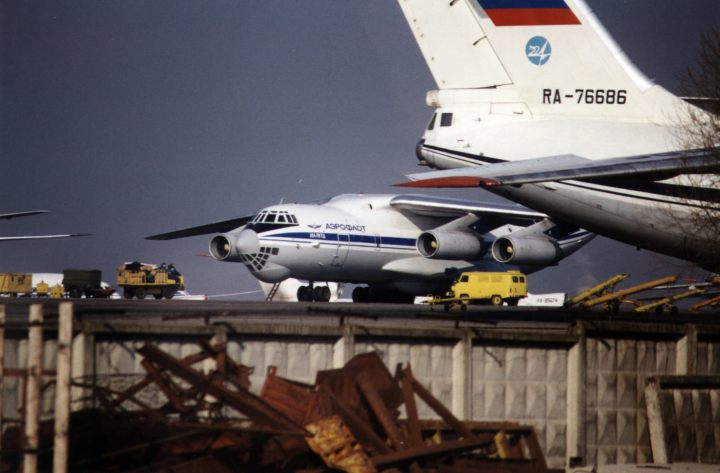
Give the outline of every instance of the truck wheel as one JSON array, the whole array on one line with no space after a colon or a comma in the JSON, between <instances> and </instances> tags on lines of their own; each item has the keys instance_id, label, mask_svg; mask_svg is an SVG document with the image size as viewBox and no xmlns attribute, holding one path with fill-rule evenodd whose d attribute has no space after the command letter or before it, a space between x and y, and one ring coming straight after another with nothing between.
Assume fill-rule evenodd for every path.
<instances>
[{"instance_id":1,"label":"truck wheel","mask_svg":"<svg viewBox=\"0 0 720 473\"><path fill-rule=\"evenodd\" d=\"M502 298L498 295L493 295L491 299L491 304L495 306L501 306L503 302Z\"/></svg>"},{"instance_id":2,"label":"truck wheel","mask_svg":"<svg viewBox=\"0 0 720 473\"><path fill-rule=\"evenodd\" d=\"M134 296L134 292L133 290L129 288L125 288L123 292L124 298L127 299L132 299Z\"/></svg>"},{"instance_id":3,"label":"truck wheel","mask_svg":"<svg viewBox=\"0 0 720 473\"><path fill-rule=\"evenodd\" d=\"M82 291L78 288L72 288L70 291L70 298L81 298L82 294Z\"/></svg>"},{"instance_id":4,"label":"truck wheel","mask_svg":"<svg viewBox=\"0 0 720 473\"><path fill-rule=\"evenodd\" d=\"M159 300L163 298L163 295L160 293L156 294L153 294L153 297L157 300Z\"/></svg>"},{"instance_id":5,"label":"truck wheel","mask_svg":"<svg viewBox=\"0 0 720 473\"><path fill-rule=\"evenodd\" d=\"M163 296L167 299L169 300L173 298L175 293L174 289L172 288L165 288L163 291Z\"/></svg>"},{"instance_id":6,"label":"truck wheel","mask_svg":"<svg viewBox=\"0 0 720 473\"><path fill-rule=\"evenodd\" d=\"M135 297L137 297L137 299L145 299L146 296L146 292L144 288L137 288L135 291Z\"/></svg>"}]
</instances>

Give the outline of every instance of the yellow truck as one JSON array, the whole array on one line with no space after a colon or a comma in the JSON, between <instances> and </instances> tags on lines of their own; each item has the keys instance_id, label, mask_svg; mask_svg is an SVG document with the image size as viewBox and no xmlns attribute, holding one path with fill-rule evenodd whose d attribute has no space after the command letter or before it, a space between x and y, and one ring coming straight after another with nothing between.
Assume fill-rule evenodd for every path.
<instances>
[{"instance_id":1,"label":"yellow truck","mask_svg":"<svg viewBox=\"0 0 720 473\"><path fill-rule=\"evenodd\" d=\"M454 305L460 305L461 309L465 310L468 304L491 304L500 307L504 302L512 306L516 305L520 299L527 296L527 277L519 271L495 272L486 272L474 271L462 273L445 296L428 299L428 304L443 304L445 310L449 310Z\"/></svg>"},{"instance_id":2,"label":"yellow truck","mask_svg":"<svg viewBox=\"0 0 720 473\"><path fill-rule=\"evenodd\" d=\"M155 299L172 299L176 291L185 289L184 282L184 278L172 264L168 265L164 263L160 265L148 264L134 262L122 264L118 269L117 285L123 288L124 296L127 300L135 297L139 299L143 299L149 294L153 295Z\"/></svg>"}]
</instances>

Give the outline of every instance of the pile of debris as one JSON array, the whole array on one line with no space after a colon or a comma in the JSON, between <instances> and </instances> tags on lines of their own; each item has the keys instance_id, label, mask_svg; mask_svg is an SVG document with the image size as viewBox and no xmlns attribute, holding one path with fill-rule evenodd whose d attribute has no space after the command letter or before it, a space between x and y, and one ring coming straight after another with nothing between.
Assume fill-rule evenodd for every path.
<instances>
[{"instance_id":1,"label":"pile of debris","mask_svg":"<svg viewBox=\"0 0 720 473\"><path fill-rule=\"evenodd\" d=\"M375 353L357 355L344 368L319 372L313 386L277 377L275 367L269 369L260 397L248 391L251 369L228 358L225 345L202 344L200 352L178 360L150 344L137 350L144 359L142 365L147 373L143 380L122 391L92 386L93 394L104 408L78 411L72 415L69 471L212 473L239 472L308 472L343 471L355 473L385 471L433 472L546 472L547 468L533 428L510 423L461 422L413 377L410 365L398 365L394 377ZM2 439L3 451L0 471L18 471L22 456L21 429L8 429ZM41 426L40 469L49 470L52 458L52 421ZM167 400L161 407L151 407L140 395L147 389L159 389ZM429 406L442 421L424 421L417 418L417 398ZM213 359L215 368L204 372L192 365Z\"/></svg>"}]
</instances>

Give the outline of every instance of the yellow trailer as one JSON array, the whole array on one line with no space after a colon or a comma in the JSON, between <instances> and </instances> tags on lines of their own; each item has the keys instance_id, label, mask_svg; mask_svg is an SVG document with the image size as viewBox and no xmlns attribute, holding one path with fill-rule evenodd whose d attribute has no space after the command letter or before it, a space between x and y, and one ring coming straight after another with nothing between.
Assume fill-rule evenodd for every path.
<instances>
[{"instance_id":1,"label":"yellow trailer","mask_svg":"<svg viewBox=\"0 0 720 473\"><path fill-rule=\"evenodd\" d=\"M512 306L516 305L520 299L527 296L527 277L519 271L495 272L463 272L455 283L444 297L434 297L428 300L428 304L443 304L445 310L449 310L453 305L459 304L462 310L465 310L468 304L480 304L485 303L500 306L505 302Z\"/></svg>"},{"instance_id":2,"label":"yellow trailer","mask_svg":"<svg viewBox=\"0 0 720 473\"><path fill-rule=\"evenodd\" d=\"M21 294L29 295L32 291L32 274L26 273L0 273L0 294L7 294L16 297Z\"/></svg>"}]
</instances>

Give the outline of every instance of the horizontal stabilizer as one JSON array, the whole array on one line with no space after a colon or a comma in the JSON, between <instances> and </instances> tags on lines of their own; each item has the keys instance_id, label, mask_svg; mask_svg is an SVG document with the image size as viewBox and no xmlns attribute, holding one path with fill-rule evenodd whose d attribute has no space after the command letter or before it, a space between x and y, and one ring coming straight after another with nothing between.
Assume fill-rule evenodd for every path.
<instances>
[{"instance_id":1,"label":"horizontal stabilizer","mask_svg":"<svg viewBox=\"0 0 720 473\"><path fill-rule=\"evenodd\" d=\"M255 215L251 215L212 223L199 226L191 227L160 234L145 237L145 239L152 240L168 240L196 236L217 233L223 233L228 232L244 225L252 219Z\"/></svg>"}]
</instances>

